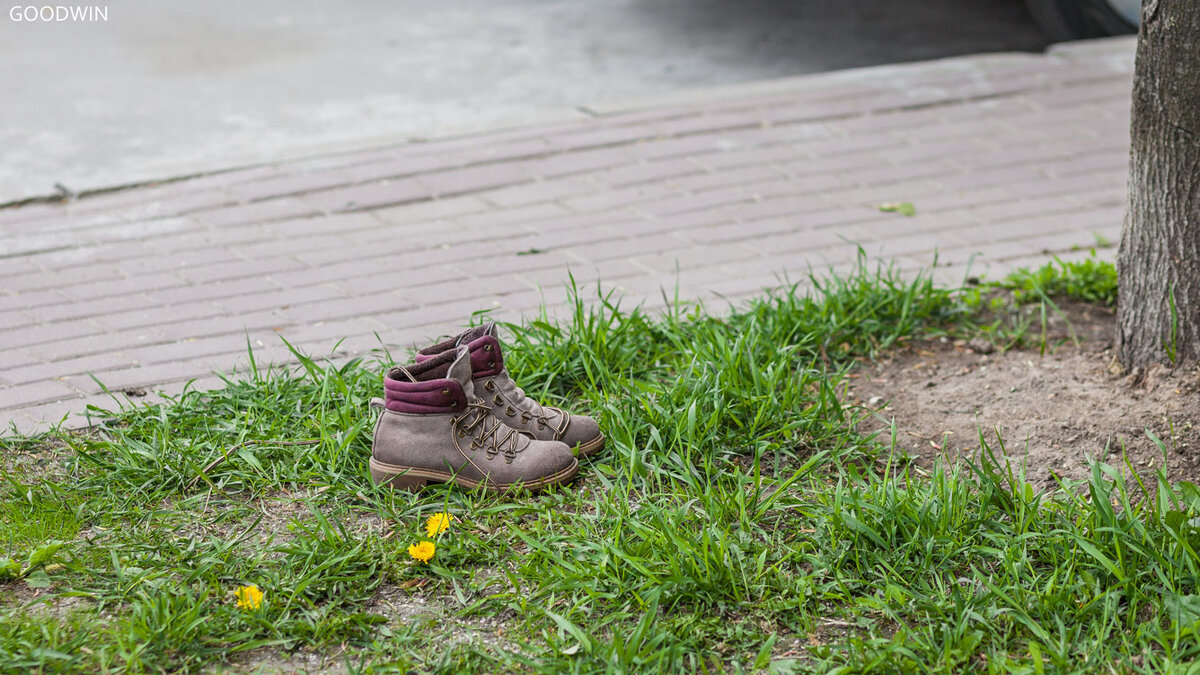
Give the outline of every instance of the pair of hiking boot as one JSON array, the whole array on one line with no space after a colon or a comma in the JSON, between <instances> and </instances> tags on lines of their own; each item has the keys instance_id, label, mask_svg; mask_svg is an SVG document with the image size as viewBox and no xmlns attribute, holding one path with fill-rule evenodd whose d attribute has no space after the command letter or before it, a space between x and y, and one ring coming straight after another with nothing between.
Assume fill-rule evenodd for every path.
<instances>
[{"instance_id":1,"label":"pair of hiking boot","mask_svg":"<svg viewBox=\"0 0 1200 675\"><path fill-rule=\"evenodd\" d=\"M508 375L494 323L488 323L418 352L412 365L391 367L384 379L384 398L372 402L382 410L375 428L370 470L375 483L412 491L434 481L498 491L520 488L535 491L570 481L578 471L578 458L601 451L605 439L594 419L540 404L526 396Z\"/></svg>"}]
</instances>

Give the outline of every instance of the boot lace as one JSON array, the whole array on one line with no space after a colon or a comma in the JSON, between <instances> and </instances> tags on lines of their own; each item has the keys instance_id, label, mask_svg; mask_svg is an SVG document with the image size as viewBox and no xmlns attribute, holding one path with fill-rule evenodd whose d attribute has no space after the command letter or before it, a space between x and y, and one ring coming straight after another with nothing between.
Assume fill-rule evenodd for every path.
<instances>
[{"instance_id":1,"label":"boot lace","mask_svg":"<svg viewBox=\"0 0 1200 675\"><path fill-rule=\"evenodd\" d=\"M514 404L496 390L493 380L489 379L485 385L485 389L490 392L494 392L494 400L497 405L506 405L506 415L512 417L519 413L522 424L528 424L531 420L536 421L539 430L548 428L554 430L556 439L564 433L569 422L568 413L556 408L544 406L529 398L521 388L514 385L516 399L518 403ZM551 410L559 417L560 421L558 425L554 424L547 413L547 409ZM521 402L532 408L534 412L518 407Z\"/></svg>"},{"instance_id":2,"label":"boot lace","mask_svg":"<svg viewBox=\"0 0 1200 675\"><path fill-rule=\"evenodd\" d=\"M455 432L454 440L457 447L459 439L472 435L470 450L485 449L488 461L492 459L498 454L503 454L506 463L511 463L517 454L524 449L517 446L521 436L518 432L494 417L490 407L482 403L470 402L462 414L451 418L451 424Z\"/></svg>"}]
</instances>

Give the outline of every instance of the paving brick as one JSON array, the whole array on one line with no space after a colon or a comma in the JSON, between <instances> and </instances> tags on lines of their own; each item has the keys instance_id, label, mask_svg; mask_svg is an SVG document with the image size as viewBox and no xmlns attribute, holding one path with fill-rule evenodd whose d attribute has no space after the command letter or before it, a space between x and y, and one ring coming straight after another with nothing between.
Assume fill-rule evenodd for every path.
<instances>
[{"instance_id":1,"label":"paving brick","mask_svg":"<svg viewBox=\"0 0 1200 675\"><path fill-rule=\"evenodd\" d=\"M362 182L353 173L346 171L333 170L327 171L300 173L286 173L282 175L269 176L259 180L237 183L229 186L226 191L242 202L248 202L275 197L288 196Z\"/></svg>"},{"instance_id":2,"label":"paving brick","mask_svg":"<svg viewBox=\"0 0 1200 675\"><path fill-rule=\"evenodd\" d=\"M699 212L721 212L721 207L756 201L754 197L739 186L727 188L719 188L695 193L678 190L665 191L654 199L632 204L631 207L640 215L655 218L666 218Z\"/></svg>"},{"instance_id":3,"label":"paving brick","mask_svg":"<svg viewBox=\"0 0 1200 675\"><path fill-rule=\"evenodd\" d=\"M346 293L331 285L321 284L274 290L260 293L238 295L213 301L222 312L232 314L265 310L287 309L291 306L337 298L346 297Z\"/></svg>"},{"instance_id":4,"label":"paving brick","mask_svg":"<svg viewBox=\"0 0 1200 675\"><path fill-rule=\"evenodd\" d=\"M667 250L657 254L631 252L638 262L645 267L664 273L679 269L688 269L713 266L719 264L762 257L762 253L749 243L706 246L694 246Z\"/></svg>"},{"instance_id":5,"label":"paving brick","mask_svg":"<svg viewBox=\"0 0 1200 675\"><path fill-rule=\"evenodd\" d=\"M277 277L284 273L304 268L303 264L296 260L284 258L272 258L265 260L235 260L182 270L177 274L193 284L199 284L271 275Z\"/></svg>"},{"instance_id":6,"label":"paving brick","mask_svg":"<svg viewBox=\"0 0 1200 675\"><path fill-rule=\"evenodd\" d=\"M847 223L853 223L853 229L870 240L885 240L896 236L952 230L956 232L972 229L987 224L993 224L993 221L976 217L973 210L955 210L940 212L930 212L918 211L916 216L908 217L898 214L880 212L876 209L869 213L858 211L847 212Z\"/></svg>"},{"instance_id":7,"label":"paving brick","mask_svg":"<svg viewBox=\"0 0 1200 675\"><path fill-rule=\"evenodd\" d=\"M158 255L197 251L210 248L223 248L244 243L250 243L268 240L276 237L276 223L265 224L253 223L225 229L207 228L167 236L155 237L150 243Z\"/></svg>"},{"instance_id":8,"label":"paving brick","mask_svg":"<svg viewBox=\"0 0 1200 675\"><path fill-rule=\"evenodd\" d=\"M0 311L21 310L29 310L44 305L50 305L63 302L67 299L57 290L45 290L21 292L0 292Z\"/></svg>"},{"instance_id":9,"label":"paving brick","mask_svg":"<svg viewBox=\"0 0 1200 675\"><path fill-rule=\"evenodd\" d=\"M399 289L388 289L379 293L371 294L357 294L353 296L309 303L297 304L273 312L287 325L305 325L327 322L348 317L361 317L368 318L374 314L386 311L394 311L411 307L417 305L404 297Z\"/></svg>"},{"instance_id":10,"label":"paving brick","mask_svg":"<svg viewBox=\"0 0 1200 675\"><path fill-rule=\"evenodd\" d=\"M449 264L441 264L414 268L400 267L396 269L370 275L339 280L330 283L347 295L367 294L457 280L468 278L469 274Z\"/></svg>"},{"instance_id":11,"label":"paving brick","mask_svg":"<svg viewBox=\"0 0 1200 675\"><path fill-rule=\"evenodd\" d=\"M204 300L211 300L278 290L278 286L272 283L266 277L251 277L227 281L211 282L200 284L189 284L171 287L147 289L147 294L156 304L167 305Z\"/></svg>"},{"instance_id":12,"label":"paving brick","mask_svg":"<svg viewBox=\"0 0 1200 675\"><path fill-rule=\"evenodd\" d=\"M869 155L890 158L887 154L891 149L900 150L909 147L907 140L893 135L877 136L842 136L830 133L820 135L814 138L803 138L795 140L794 147L806 157L817 159L830 159L850 155Z\"/></svg>"},{"instance_id":13,"label":"paving brick","mask_svg":"<svg viewBox=\"0 0 1200 675\"><path fill-rule=\"evenodd\" d=\"M1046 178L1045 174L1040 171L1035 167L1027 164L1021 164L1013 166L995 169L962 173L957 172L940 177L939 182L952 190L965 189L975 189L999 185L1019 185L1024 183L1039 182Z\"/></svg>"},{"instance_id":14,"label":"paving brick","mask_svg":"<svg viewBox=\"0 0 1200 675\"><path fill-rule=\"evenodd\" d=\"M86 409L87 405L104 405L107 401L107 397L94 396L90 397L80 397L21 408L13 411L13 422L18 433L32 434L46 429L52 426L60 426L65 430L85 428L94 424L95 420L89 418ZM6 431L0 428L0 433Z\"/></svg>"},{"instance_id":15,"label":"paving brick","mask_svg":"<svg viewBox=\"0 0 1200 675\"><path fill-rule=\"evenodd\" d=\"M843 245L865 243L857 236L858 232L854 228L836 227L813 229L801 227L769 236L743 241L742 245L756 251L762 256L785 254L803 254Z\"/></svg>"},{"instance_id":16,"label":"paving brick","mask_svg":"<svg viewBox=\"0 0 1200 675\"><path fill-rule=\"evenodd\" d=\"M440 197L458 195L526 183L534 178L520 166L498 164L500 165L485 165L423 175L418 179L421 185L433 195Z\"/></svg>"},{"instance_id":17,"label":"paving brick","mask_svg":"<svg viewBox=\"0 0 1200 675\"><path fill-rule=\"evenodd\" d=\"M409 337L414 334L414 329L424 327L438 327L429 331L430 337L437 335L440 331L451 332L454 327L467 325L473 314L482 311L493 311L505 307L506 296L477 296L469 299L455 302L440 303L431 306L379 315L373 318L389 328L380 334L388 344L396 343L394 336L399 333ZM512 294L519 304L528 304L520 301L537 296L531 291L528 296Z\"/></svg>"},{"instance_id":18,"label":"paving brick","mask_svg":"<svg viewBox=\"0 0 1200 675\"><path fill-rule=\"evenodd\" d=\"M626 146L611 148L606 148L557 154L546 157L522 162L522 168L530 175L546 179L582 173L629 164L637 161L637 155Z\"/></svg>"},{"instance_id":19,"label":"paving brick","mask_svg":"<svg viewBox=\"0 0 1200 675\"><path fill-rule=\"evenodd\" d=\"M492 205L475 195L460 195L446 198L433 199L395 207L373 210L371 215L388 225L402 225L443 220L470 213L488 212ZM490 193L483 193L483 197Z\"/></svg>"},{"instance_id":20,"label":"paving brick","mask_svg":"<svg viewBox=\"0 0 1200 675\"><path fill-rule=\"evenodd\" d=\"M571 264L567 270L557 268L529 269L517 272L514 277L535 289L556 288L568 283L569 276L573 276L580 288L592 286L598 281L613 281L646 274L650 271L646 266L637 264L633 260L620 258L589 264Z\"/></svg>"},{"instance_id":21,"label":"paving brick","mask_svg":"<svg viewBox=\"0 0 1200 675\"><path fill-rule=\"evenodd\" d=\"M156 327L157 332L168 340L179 341L226 335L243 335L248 332L266 330L281 330L289 324L277 311L262 311L241 313L237 315L226 315L200 320L184 321L161 325Z\"/></svg>"},{"instance_id":22,"label":"paving brick","mask_svg":"<svg viewBox=\"0 0 1200 675\"><path fill-rule=\"evenodd\" d=\"M0 409L20 407L71 398L79 398L80 392L65 382L54 380L46 380L9 387L0 387Z\"/></svg>"},{"instance_id":23,"label":"paving brick","mask_svg":"<svg viewBox=\"0 0 1200 675\"><path fill-rule=\"evenodd\" d=\"M281 267L280 271L270 273L269 279L279 287L288 288L321 283L337 282L342 280L386 272L390 269L385 261L378 259L353 259L347 262L311 267L296 265Z\"/></svg>"},{"instance_id":24,"label":"paving brick","mask_svg":"<svg viewBox=\"0 0 1200 675\"><path fill-rule=\"evenodd\" d=\"M21 205L0 205L0 224L7 228L13 225L24 222L42 222L62 215L65 211L61 204L49 204L29 203Z\"/></svg>"},{"instance_id":25,"label":"paving brick","mask_svg":"<svg viewBox=\"0 0 1200 675\"><path fill-rule=\"evenodd\" d=\"M188 321L222 315L226 312L218 305L205 301L140 309L122 312L109 313L95 317L91 320L108 331L117 331L134 329L146 326L158 326L183 321Z\"/></svg>"},{"instance_id":26,"label":"paving brick","mask_svg":"<svg viewBox=\"0 0 1200 675\"><path fill-rule=\"evenodd\" d=\"M113 263L123 268L126 261L157 255L158 251L146 241L131 240L81 246L24 258L31 263L36 263L38 268L48 271L94 264Z\"/></svg>"},{"instance_id":27,"label":"paving brick","mask_svg":"<svg viewBox=\"0 0 1200 675\"><path fill-rule=\"evenodd\" d=\"M237 203L237 198L221 189L177 191L157 201L144 202L121 209L117 215L128 221L135 221L147 218L183 215L231 206Z\"/></svg>"},{"instance_id":28,"label":"paving brick","mask_svg":"<svg viewBox=\"0 0 1200 675\"><path fill-rule=\"evenodd\" d=\"M377 303L372 314L393 312L416 307L428 307L440 303L460 301L483 296L510 293L520 290L528 290L528 284L510 274L491 275L484 279L474 278L462 278L458 280L431 284L406 286L395 290L407 302ZM564 274L558 269L559 275Z\"/></svg>"},{"instance_id":29,"label":"paving brick","mask_svg":"<svg viewBox=\"0 0 1200 675\"><path fill-rule=\"evenodd\" d=\"M343 337L359 335L370 335L383 329L379 323L369 318L360 318L339 321L317 322L288 328L281 331L281 335L294 344L304 345L306 351L318 354L328 354Z\"/></svg>"},{"instance_id":30,"label":"paving brick","mask_svg":"<svg viewBox=\"0 0 1200 675\"><path fill-rule=\"evenodd\" d=\"M1062 233L1046 236L1039 236L1035 241L1027 241L1028 244L1032 244L1032 248L1043 253L1054 254L1066 251L1086 251L1095 246L1096 242L1091 232L1067 231Z\"/></svg>"},{"instance_id":31,"label":"paving brick","mask_svg":"<svg viewBox=\"0 0 1200 675\"><path fill-rule=\"evenodd\" d=\"M170 256L156 255L120 262L120 269L128 276L148 275L163 272L183 271L192 268L240 260L236 254L227 249L217 248L207 248L203 249L187 251L187 255L176 255ZM230 248L240 250L243 244L233 244Z\"/></svg>"},{"instance_id":32,"label":"paving brick","mask_svg":"<svg viewBox=\"0 0 1200 675\"><path fill-rule=\"evenodd\" d=\"M633 164L594 174L594 179L609 187L618 188L647 183L665 182L670 183L679 178L706 172L704 168L685 159L669 159L657 162Z\"/></svg>"},{"instance_id":33,"label":"paving brick","mask_svg":"<svg viewBox=\"0 0 1200 675\"><path fill-rule=\"evenodd\" d=\"M72 213L61 207L59 211L50 217L33 220L10 223L5 226L5 230L11 234L33 234L37 233L52 234L60 234L67 231L86 231L90 228L122 222L123 218L119 214L109 213L101 213L97 214L87 213L78 214Z\"/></svg>"},{"instance_id":34,"label":"paving brick","mask_svg":"<svg viewBox=\"0 0 1200 675\"><path fill-rule=\"evenodd\" d=\"M57 339L68 339L98 334L103 330L94 321L87 319L77 319L57 322L49 325L38 324L0 332L0 349L11 349L36 345L46 340L49 335Z\"/></svg>"},{"instance_id":35,"label":"paving brick","mask_svg":"<svg viewBox=\"0 0 1200 675\"><path fill-rule=\"evenodd\" d=\"M474 231L495 229L499 228L513 232L517 231L514 226L547 219L561 218L572 214L564 207L555 203L539 203L530 205L461 216L455 219L454 224L443 228L447 230L457 230L468 229ZM439 231L439 238L444 240L443 233Z\"/></svg>"},{"instance_id":36,"label":"paving brick","mask_svg":"<svg viewBox=\"0 0 1200 675\"><path fill-rule=\"evenodd\" d=\"M676 189L661 183L649 183L621 189L601 192L562 200L562 204L573 211L581 213L590 212L605 211L659 199L680 193Z\"/></svg>"},{"instance_id":37,"label":"paving brick","mask_svg":"<svg viewBox=\"0 0 1200 675\"><path fill-rule=\"evenodd\" d=\"M627 233L610 226L596 226L591 228L581 229L558 229L545 232L534 231L529 239L530 249L549 250L576 248L627 237ZM645 233L646 229L640 232Z\"/></svg>"},{"instance_id":38,"label":"paving brick","mask_svg":"<svg viewBox=\"0 0 1200 675\"><path fill-rule=\"evenodd\" d=\"M920 233L890 238L880 242L878 250L886 256L907 256L962 248L966 245L955 233L947 231L932 233Z\"/></svg>"},{"instance_id":39,"label":"paving brick","mask_svg":"<svg viewBox=\"0 0 1200 675\"><path fill-rule=\"evenodd\" d=\"M875 189L876 198L872 200L877 204L884 201L906 200L914 203L919 212L933 212L974 207L1012 201L1029 197L1022 186L997 186L956 190L938 186L936 182L928 182L910 189L896 189L889 191Z\"/></svg>"},{"instance_id":40,"label":"paving brick","mask_svg":"<svg viewBox=\"0 0 1200 675\"><path fill-rule=\"evenodd\" d=\"M61 297L57 302L33 305L27 312L40 323L50 323L67 319L91 318L103 315L160 306L146 294L136 293L135 294L111 296L94 300L80 301L62 301Z\"/></svg>"},{"instance_id":41,"label":"paving brick","mask_svg":"<svg viewBox=\"0 0 1200 675\"><path fill-rule=\"evenodd\" d=\"M874 169L881 165L880 159L869 153L855 153L843 155L821 156L814 158L805 156L801 158L779 163L778 168L782 175L794 177L835 174L846 176L850 178L847 182L864 183L868 179L859 179L860 173Z\"/></svg>"},{"instance_id":42,"label":"paving brick","mask_svg":"<svg viewBox=\"0 0 1200 675\"><path fill-rule=\"evenodd\" d=\"M205 391L218 389L224 386L223 380L215 376L202 376L180 380L155 383L143 398L131 398L127 399L131 405L144 405L156 403L191 391Z\"/></svg>"},{"instance_id":43,"label":"paving brick","mask_svg":"<svg viewBox=\"0 0 1200 675\"><path fill-rule=\"evenodd\" d=\"M72 376L77 376L90 372L108 370L136 365L134 361L118 353L103 353L95 355L58 361L33 363L14 368L7 368L3 370L2 378L11 384L18 385L54 380Z\"/></svg>"},{"instance_id":44,"label":"paving brick","mask_svg":"<svg viewBox=\"0 0 1200 675\"><path fill-rule=\"evenodd\" d=\"M317 235L313 236L291 236L275 240L251 244L243 244L235 247L236 253L244 259L257 260L276 257L290 257L296 254L317 250L327 250L340 247L344 244L344 237L332 235Z\"/></svg>"},{"instance_id":45,"label":"paving brick","mask_svg":"<svg viewBox=\"0 0 1200 675\"><path fill-rule=\"evenodd\" d=\"M248 349L247 335L230 333L225 335L178 340L149 345L127 347L120 352L121 356L139 365L150 365L189 360L198 360L215 354L230 353L246 353Z\"/></svg>"},{"instance_id":46,"label":"paving brick","mask_svg":"<svg viewBox=\"0 0 1200 675\"><path fill-rule=\"evenodd\" d=\"M1077 205L1071 203L1061 196L1057 196L1035 199L1022 199L1005 202L966 207L957 211L948 211L942 212L949 214L958 213L967 214L975 220L983 222L1002 222L1007 220L1032 217L1069 211L1077 209Z\"/></svg>"},{"instance_id":47,"label":"paving brick","mask_svg":"<svg viewBox=\"0 0 1200 675\"><path fill-rule=\"evenodd\" d=\"M171 363L98 372L87 376L79 376L66 378L65 382L85 394L99 394L107 390L114 393L129 389L142 388L151 388L157 383L204 377L210 375L210 370L202 365L186 361L180 361Z\"/></svg>"},{"instance_id":48,"label":"paving brick","mask_svg":"<svg viewBox=\"0 0 1200 675\"><path fill-rule=\"evenodd\" d=\"M477 195L496 207L512 207L523 206L535 203L553 201L574 196L591 194L605 188L602 184L589 177L567 176L567 177L522 184L481 193Z\"/></svg>"},{"instance_id":49,"label":"paving brick","mask_svg":"<svg viewBox=\"0 0 1200 675\"><path fill-rule=\"evenodd\" d=\"M426 200L434 196L433 192L415 179L399 179L391 181L385 180L362 185L342 187L304 194L304 201L316 208L306 213L330 213L344 211L357 211Z\"/></svg>"},{"instance_id":50,"label":"paving brick","mask_svg":"<svg viewBox=\"0 0 1200 675\"><path fill-rule=\"evenodd\" d=\"M665 251L670 251L687 247L688 240L672 232L627 239L618 239L605 242L587 244L567 249L580 261L596 262L614 258L649 255Z\"/></svg>"},{"instance_id":51,"label":"paving brick","mask_svg":"<svg viewBox=\"0 0 1200 675\"><path fill-rule=\"evenodd\" d=\"M384 223L374 216L376 212L359 212L324 214L281 221L263 227L271 233L269 237L265 237L257 242L266 244L268 240L285 240L293 237L298 238L327 235L337 235L384 227Z\"/></svg>"},{"instance_id":52,"label":"paving brick","mask_svg":"<svg viewBox=\"0 0 1200 675\"><path fill-rule=\"evenodd\" d=\"M1080 156L1071 156L1065 155L1055 161L1046 162L1041 165L1042 170L1047 174L1054 177L1093 173L1111 173L1115 171L1128 170L1129 163L1126 152L1106 152Z\"/></svg>"},{"instance_id":53,"label":"paving brick","mask_svg":"<svg viewBox=\"0 0 1200 675\"><path fill-rule=\"evenodd\" d=\"M746 222L737 222L687 230L687 238L706 244L718 244L732 242L744 242L759 247L773 247L778 235L788 235L799 232L815 232L814 237L821 238L839 232L838 228L815 229L819 221L809 220L793 217L782 217ZM863 216L830 211L830 215L840 215L850 222L861 220Z\"/></svg>"},{"instance_id":54,"label":"paving brick","mask_svg":"<svg viewBox=\"0 0 1200 675\"><path fill-rule=\"evenodd\" d=\"M551 135L547 136L549 143L559 150L576 150L626 144L641 140L653 138L660 134L656 126L634 124L616 127L605 127L587 126L576 132Z\"/></svg>"},{"instance_id":55,"label":"paving brick","mask_svg":"<svg viewBox=\"0 0 1200 675\"><path fill-rule=\"evenodd\" d=\"M673 187L690 192L697 192L721 188L740 186L770 181L779 177L780 172L772 168L764 166L750 166L721 171L707 172L682 177L672 178L670 182Z\"/></svg>"},{"instance_id":56,"label":"paving brick","mask_svg":"<svg viewBox=\"0 0 1200 675\"><path fill-rule=\"evenodd\" d=\"M145 328L121 333L100 333L78 337L60 339L51 331L44 332L42 336L44 341L29 346L25 350L36 358L45 361L61 360L102 353L115 352L145 344L153 344L162 340L162 333L155 328Z\"/></svg>"},{"instance_id":57,"label":"paving brick","mask_svg":"<svg viewBox=\"0 0 1200 675\"><path fill-rule=\"evenodd\" d=\"M834 201L833 206L841 207L845 204L840 200L827 200L822 196L805 196L747 201L718 209L719 214L746 221L763 220L780 217L794 217L800 222L805 222L810 215L829 213L832 209L828 201Z\"/></svg>"},{"instance_id":58,"label":"paving brick","mask_svg":"<svg viewBox=\"0 0 1200 675\"><path fill-rule=\"evenodd\" d=\"M709 154L694 159L709 170L722 170L740 167L759 165L769 165L800 160L808 162L813 159L800 146L790 145L759 147L755 146L745 147L739 147L735 144L724 152Z\"/></svg>"},{"instance_id":59,"label":"paving brick","mask_svg":"<svg viewBox=\"0 0 1200 675\"><path fill-rule=\"evenodd\" d=\"M23 368L27 365L41 363L41 359L35 356L27 350L0 350L0 384L11 383L5 380L5 372L12 369Z\"/></svg>"},{"instance_id":60,"label":"paving brick","mask_svg":"<svg viewBox=\"0 0 1200 675\"><path fill-rule=\"evenodd\" d=\"M12 330L18 328L23 328L31 324L36 323L33 318L26 311L19 309L11 309L5 312L0 312L0 326L4 326L5 330Z\"/></svg>"},{"instance_id":61,"label":"paving brick","mask_svg":"<svg viewBox=\"0 0 1200 675\"><path fill-rule=\"evenodd\" d=\"M6 290L18 292L68 287L102 281L117 279L125 276L117 265L108 263L86 264L20 277L10 278L0 283L0 287Z\"/></svg>"},{"instance_id":62,"label":"paving brick","mask_svg":"<svg viewBox=\"0 0 1200 675\"><path fill-rule=\"evenodd\" d=\"M15 278L36 275L42 272L42 266L34 261L35 256L26 256L18 258L7 258L0 261L0 289L6 289L6 281Z\"/></svg>"},{"instance_id":63,"label":"paving brick","mask_svg":"<svg viewBox=\"0 0 1200 675\"><path fill-rule=\"evenodd\" d=\"M306 201L308 194L304 200L293 198L282 198L201 210L193 213L190 217L206 225L225 229L237 226L276 221L320 212L319 208Z\"/></svg>"},{"instance_id":64,"label":"paving brick","mask_svg":"<svg viewBox=\"0 0 1200 675\"><path fill-rule=\"evenodd\" d=\"M495 275L511 274L530 269L542 269L550 267L558 267L563 270L568 265L579 262L580 260L561 251L549 251L543 254L537 255L519 256L514 253L499 255L458 264L459 269L478 278L485 278Z\"/></svg>"},{"instance_id":65,"label":"paving brick","mask_svg":"<svg viewBox=\"0 0 1200 675\"><path fill-rule=\"evenodd\" d=\"M137 294L149 291L155 291L184 285L186 282L180 277L165 273L151 274L90 283L62 288L62 292L74 300L79 300L83 301L120 295Z\"/></svg>"},{"instance_id":66,"label":"paving brick","mask_svg":"<svg viewBox=\"0 0 1200 675\"><path fill-rule=\"evenodd\" d=\"M657 138L627 147L629 152L642 160L657 160L681 157L695 158L725 151L727 149L719 136L705 135L695 135L671 138Z\"/></svg>"}]
</instances>

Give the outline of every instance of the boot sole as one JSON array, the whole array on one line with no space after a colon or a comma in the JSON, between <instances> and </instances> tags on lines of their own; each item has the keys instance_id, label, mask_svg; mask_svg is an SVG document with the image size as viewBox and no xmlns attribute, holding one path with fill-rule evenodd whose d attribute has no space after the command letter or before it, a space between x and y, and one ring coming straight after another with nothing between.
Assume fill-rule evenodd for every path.
<instances>
[{"instance_id":1,"label":"boot sole","mask_svg":"<svg viewBox=\"0 0 1200 675\"><path fill-rule=\"evenodd\" d=\"M569 482L578 472L578 462L574 460L571 466L557 473L530 481L502 484L494 484L484 480L475 480L449 473L435 470L401 466L384 463L371 458L369 464L372 479L378 485L395 489L414 491L421 489L430 483L446 483L474 489L481 487L490 492L504 492L512 490L525 490L531 492L538 492L547 488Z\"/></svg>"},{"instance_id":2,"label":"boot sole","mask_svg":"<svg viewBox=\"0 0 1200 675\"><path fill-rule=\"evenodd\" d=\"M573 453L578 457L587 457L595 454L601 451L605 446L605 436L601 433L598 437L587 442L581 443L572 449Z\"/></svg>"}]
</instances>

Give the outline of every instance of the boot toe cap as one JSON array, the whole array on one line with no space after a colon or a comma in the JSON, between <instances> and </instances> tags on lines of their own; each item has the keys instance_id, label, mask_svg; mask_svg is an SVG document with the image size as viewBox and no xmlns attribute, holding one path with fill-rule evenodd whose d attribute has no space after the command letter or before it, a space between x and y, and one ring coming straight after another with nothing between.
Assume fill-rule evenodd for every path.
<instances>
[{"instance_id":1,"label":"boot toe cap","mask_svg":"<svg viewBox=\"0 0 1200 675\"><path fill-rule=\"evenodd\" d=\"M586 455L599 450L603 443L603 437L598 424L593 418L580 415L572 415L568 426L560 440L570 448L583 448Z\"/></svg>"},{"instance_id":2,"label":"boot toe cap","mask_svg":"<svg viewBox=\"0 0 1200 675\"><path fill-rule=\"evenodd\" d=\"M508 484L520 483L540 487L546 487L567 482L573 477L579 464L568 447L562 442L533 440L511 465L507 466L502 476L494 476L502 482Z\"/></svg>"}]
</instances>

